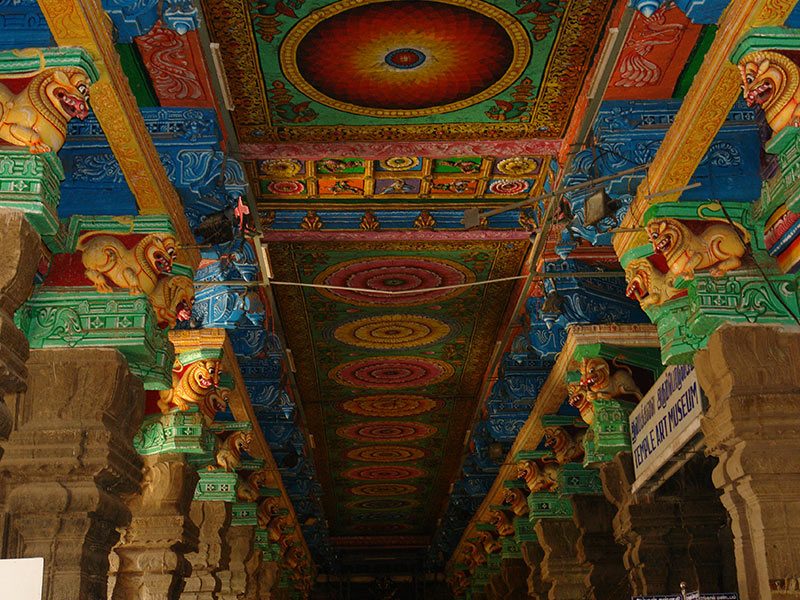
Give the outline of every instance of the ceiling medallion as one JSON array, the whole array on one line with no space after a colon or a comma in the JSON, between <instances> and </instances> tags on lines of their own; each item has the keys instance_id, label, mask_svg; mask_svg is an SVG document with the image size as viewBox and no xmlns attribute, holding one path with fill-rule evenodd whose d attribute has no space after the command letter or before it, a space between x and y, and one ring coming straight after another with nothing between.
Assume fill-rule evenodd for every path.
<instances>
[{"instance_id":1,"label":"ceiling medallion","mask_svg":"<svg viewBox=\"0 0 800 600\"><path fill-rule=\"evenodd\" d=\"M403 0L387 1L342 0L312 12L287 34L280 48L280 61L287 79L300 92L316 102L341 111L368 116L405 118L439 114L462 109L492 98L507 88L522 76L530 61L531 49L528 34L517 19L500 8L481 0Z\"/></svg>"},{"instance_id":2,"label":"ceiling medallion","mask_svg":"<svg viewBox=\"0 0 800 600\"><path fill-rule=\"evenodd\" d=\"M451 332L451 326L439 320L418 315L393 314L369 317L341 325L334 332L334 336L339 342L359 347L383 350L401 349L418 347L433 344L439 342Z\"/></svg>"},{"instance_id":3,"label":"ceiling medallion","mask_svg":"<svg viewBox=\"0 0 800 600\"><path fill-rule=\"evenodd\" d=\"M404 156L398 156L385 159L380 161L380 166L389 171L403 171L416 168L420 162L419 158Z\"/></svg>"},{"instance_id":4,"label":"ceiling medallion","mask_svg":"<svg viewBox=\"0 0 800 600\"><path fill-rule=\"evenodd\" d=\"M513 157L501 160L497 164L497 169L502 173L507 175L518 176L528 174L538 170L540 163L537 159L526 157Z\"/></svg>"},{"instance_id":5,"label":"ceiling medallion","mask_svg":"<svg viewBox=\"0 0 800 600\"><path fill-rule=\"evenodd\" d=\"M260 167L262 174L272 177L280 177L287 178L292 177L298 174L302 168L300 161L292 159L276 159L274 160L266 160L261 162Z\"/></svg>"}]
</instances>

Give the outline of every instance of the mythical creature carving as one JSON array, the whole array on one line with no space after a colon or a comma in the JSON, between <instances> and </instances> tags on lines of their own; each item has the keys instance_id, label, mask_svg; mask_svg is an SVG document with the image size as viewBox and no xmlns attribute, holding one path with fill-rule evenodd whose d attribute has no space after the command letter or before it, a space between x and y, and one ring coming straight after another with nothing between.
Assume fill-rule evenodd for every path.
<instances>
[{"instance_id":1,"label":"mythical creature carving","mask_svg":"<svg viewBox=\"0 0 800 600\"><path fill-rule=\"evenodd\" d=\"M453 592L457 596L464 592L469 585L469 578L465 570L458 570L454 574Z\"/></svg>"},{"instance_id":2,"label":"mythical creature carving","mask_svg":"<svg viewBox=\"0 0 800 600\"><path fill-rule=\"evenodd\" d=\"M531 493L555 491L558 486L557 477L557 466L552 463L545 463L541 465L535 460L522 460L517 463L518 474L518 478L524 480Z\"/></svg>"},{"instance_id":3,"label":"mythical creature carving","mask_svg":"<svg viewBox=\"0 0 800 600\"><path fill-rule=\"evenodd\" d=\"M112 289L109 283L128 289L131 295L143 293L149 295L154 291L160 275L171 271L176 252L176 242L173 235L162 233L153 233L144 237L131 249L127 248L119 238L109 235L97 235L90 233L82 236L77 245L87 278L92 281L97 291L103 293L111 293Z\"/></svg>"},{"instance_id":4,"label":"mythical creature carving","mask_svg":"<svg viewBox=\"0 0 800 600\"><path fill-rule=\"evenodd\" d=\"M90 79L84 71L75 67L62 67L58 68L47 68L36 74L20 93L14 94L4 85L0 83L0 139L18 146L29 146L31 153L58 152L63 145L66 137L67 122L73 118L84 119L89 115L88 107Z\"/></svg>"},{"instance_id":5,"label":"mythical creature carving","mask_svg":"<svg viewBox=\"0 0 800 600\"><path fill-rule=\"evenodd\" d=\"M663 303L678 294L679 290L672 286L676 275L672 272L662 273L646 258L631 260L625 269L627 283L626 296L638 301L643 309Z\"/></svg>"},{"instance_id":6,"label":"mythical creature carving","mask_svg":"<svg viewBox=\"0 0 800 600\"><path fill-rule=\"evenodd\" d=\"M489 523L496 527L499 536L503 537L514 534L514 528L509 518L503 510L491 510L489 514Z\"/></svg>"},{"instance_id":7,"label":"mythical creature carving","mask_svg":"<svg viewBox=\"0 0 800 600\"><path fill-rule=\"evenodd\" d=\"M198 406L205 419L207 425L210 425L215 419L217 413L225 411L230 402L231 398L236 394L235 390L228 388L213 388L209 393L201 397Z\"/></svg>"},{"instance_id":8,"label":"mythical creature carving","mask_svg":"<svg viewBox=\"0 0 800 600\"><path fill-rule=\"evenodd\" d=\"M176 358L172 371L172 381L173 385L171 389L159 391L158 406L165 414L174 406L181 410L187 410L190 403L199 405L213 389L217 387L222 367L221 361L217 359L198 360L185 367L180 363L180 359Z\"/></svg>"},{"instance_id":9,"label":"mythical creature carving","mask_svg":"<svg viewBox=\"0 0 800 600\"><path fill-rule=\"evenodd\" d=\"M515 516L524 516L529 513L529 509L526 496L520 488L504 488L504 503L509 505Z\"/></svg>"},{"instance_id":10,"label":"mythical creature carving","mask_svg":"<svg viewBox=\"0 0 800 600\"><path fill-rule=\"evenodd\" d=\"M247 452L253 440L253 434L249 431L236 431L228 436L221 445L216 456L216 460L218 467L228 472L234 471L241 466L241 456L243 452ZM209 467L210 470L216 467Z\"/></svg>"},{"instance_id":11,"label":"mythical creature carving","mask_svg":"<svg viewBox=\"0 0 800 600\"><path fill-rule=\"evenodd\" d=\"M178 321L188 321L192 316L192 310L194 302L194 285L192 280L185 276L168 276L158 280L149 298L155 312L158 323L171 328L175 326Z\"/></svg>"},{"instance_id":12,"label":"mythical creature carving","mask_svg":"<svg viewBox=\"0 0 800 600\"><path fill-rule=\"evenodd\" d=\"M257 517L258 527L261 529L266 529L273 518L274 518L278 515L279 501L277 497L266 497L259 505L257 511Z\"/></svg>"},{"instance_id":13,"label":"mythical creature carving","mask_svg":"<svg viewBox=\"0 0 800 600\"><path fill-rule=\"evenodd\" d=\"M491 531L481 531L478 538L479 543L482 545L487 555L490 554L502 551L502 545L495 537Z\"/></svg>"},{"instance_id":14,"label":"mythical creature carving","mask_svg":"<svg viewBox=\"0 0 800 600\"><path fill-rule=\"evenodd\" d=\"M593 423L594 409L587 393L588 390L579 382L574 382L567 385L568 399L569 404L573 406L579 410L582 420L589 425Z\"/></svg>"},{"instance_id":15,"label":"mythical creature carving","mask_svg":"<svg viewBox=\"0 0 800 600\"><path fill-rule=\"evenodd\" d=\"M243 502L256 502L259 497L259 488L264 487L269 483L270 479L266 471L262 470L252 471L246 480L241 480L237 488L237 498Z\"/></svg>"},{"instance_id":16,"label":"mythical creature carving","mask_svg":"<svg viewBox=\"0 0 800 600\"><path fill-rule=\"evenodd\" d=\"M612 375L610 366L605 359L597 357L583 359L581 365L581 384L586 388L588 401L592 401L597 398L615 398L625 395L631 395L641 400L642 394L638 386L633 379L631 370L626 366L617 364L615 358L614 365L617 369Z\"/></svg>"},{"instance_id":17,"label":"mythical creature carving","mask_svg":"<svg viewBox=\"0 0 800 600\"><path fill-rule=\"evenodd\" d=\"M584 433L583 431L578 432L574 438L569 433L564 427L556 426L544 427L545 446L551 449L558 464L564 464L576 460L584 455L582 444Z\"/></svg>"},{"instance_id":18,"label":"mythical creature carving","mask_svg":"<svg viewBox=\"0 0 800 600\"><path fill-rule=\"evenodd\" d=\"M671 218L653 219L647 226L647 233L655 252L663 255L672 273L679 275L686 279L693 279L696 270L710 269L711 276L719 277L741 265L741 257L746 253L746 248L734 229L730 225L721 223L708 226L701 234L695 234L679 221Z\"/></svg>"},{"instance_id":19,"label":"mythical creature carving","mask_svg":"<svg viewBox=\"0 0 800 600\"><path fill-rule=\"evenodd\" d=\"M760 105L764 111L768 123L775 133L787 126L800 126L800 70L796 64L786 56L772 51L758 51L745 55L738 64L741 75L743 94L748 106Z\"/></svg>"},{"instance_id":20,"label":"mythical creature carving","mask_svg":"<svg viewBox=\"0 0 800 600\"><path fill-rule=\"evenodd\" d=\"M469 566L472 571L477 566L483 565L487 563L487 557L482 547L475 543L471 542L465 542L465 550L469 555L472 561L472 565Z\"/></svg>"}]
</instances>

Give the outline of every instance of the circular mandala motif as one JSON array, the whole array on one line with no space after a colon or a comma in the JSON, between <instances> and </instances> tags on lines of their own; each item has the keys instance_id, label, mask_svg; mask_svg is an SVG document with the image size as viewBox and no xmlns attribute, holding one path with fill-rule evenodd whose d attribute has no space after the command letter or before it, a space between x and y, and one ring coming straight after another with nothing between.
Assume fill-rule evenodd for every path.
<instances>
[{"instance_id":1,"label":"circular mandala motif","mask_svg":"<svg viewBox=\"0 0 800 600\"><path fill-rule=\"evenodd\" d=\"M360 523L349 528L351 530L355 532L365 532L369 533L373 532L377 529L382 533L392 533L408 531L414 528L412 525L407 523L399 523L387 522L382 519L369 523ZM385 515L379 515L383 517Z\"/></svg>"},{"instance_id":2,"label":"circular mandala motif","mask_svg":"<svg viewBox=\"0 0 800 600\"><path fill-rule=\"evenodd\" d=\"M339 427L336 432L340 437L360 442L372 442L385 443L404 442L429 438L437 432L437 427L423 423L411 421L376 421L367 423L357 423Z\"/></svg>"},{"instance_id":3,"label":"circular mandala motif","mask_svg":"<svg viewBox=\"0 0 800 600\"><path fill-rule=\"evenodd\" d=\"M388 465L383 465L379 466L365 466L355 467L347 470L342 474L346 479L350 479L366 481L391 481L426 477L429 473L422 469L408 466Z\"/></svg>"},{"instance_id":4,"label":"circular mandala motif","mask_svg":"<svg viewBox=\"0 0 800 600\"><path fill-rule=\"evenodd\" d=\"M390 394L386 395L365 396L344 402L340 404L341 410L355 415L375 417L403 417L426 413L441 407L445 403L424 396L405 394Z\"/></svg>"},{"instance_id":5,"label":"circular mandala motif","mask_svg":"<svg viewBox=\"0 0 800 600\"><path fill-rule=\"evenodd\" d=\"M525 157L514 157L505 159L498 162L497 167L500 172L507 175L518 176L531 173L537 169L540 163L536 159Z\"/></svg>"},{"instance_id":6,"label":"circular mandala motif","mask_svg":"<svg viewBox=\"0 0 800 600\"><path fill-rule=\"evenodd\" d=\"M385 169L391 171L402 171L416 168L420 162L419 158L413 157L392 157L380 161L380 165Z\"/></svg>"},{"instance_id":7,"label":"circular mandala motif","mask_svg":"<svg viewBox=\"0 0 800 600\"><path fill-rule=\"evenodd\" d=\"M299 194L305 191L304 183L297 181L274 181L267 184L267 189L270 193L277 194Z\"/></svg>"},{"instance_id":8,"label":"circular mandala motif","mask_svg":"<svg viewBox=\"0 0 800 600\"><path fill-rule=\"evenodd\" d=\"M431 358L424 359L410 356L375 358L352 361L331 369L328 376L339 384L358 388L377 389L401 389L418 387L430 385L443 381L451 377L454 372L453 367L447 362Z\"/></svg>"},{"instance_id":9,"label":"circular mandala motif","mask_svg":"<svg viewBox=\"0 0 800 600\"><path fill-rule=\"evenodd\" d=\"M415 461L423 458L431 454L423 449L405 446L376 445L347 450L344 456L347 460L382 463Z\"/></svg>"},{"instance_id":10,"label":"circular mandala motif","mask_svg":"<svg viewBox=\"0 0 800 600\"><path fill-rule=\"evenodd\" d=\"M389 498L362 498L347 503L347 507L354 510L365 511L394 511L412 508L419 505L419 501L411 499Z\"/></svg>"},{"instance_id":11,"label":"circular mandala motif","mask_svg":"<svg viewBox=\"0 0 800 600\"><path fill-rule=\"evenodd\" d=\"M276 177L292 177L301 171L302 165L299 161L291 159L277 159L275 160L266 160L261 163L261 172L267 176Z\"/></svg>"},{"instance_id":12,"label":"circular mandala motif","mask_svg":"<svg viewBox=\"0 0 800 600\"><path fill-rule=\"evenodd\" d=\"M356 486L349 489L350 493L360 496L398 496L414 494L419 492L419 488L415 485L396 483L373 483Z\"/></svg>"},{"instance_id":13,"label":"circular mandala motif","mask_svg":"<svg viewBox=\"0 0 800 600\"><path fill-rule=\"evenodd\" d=\"M417 347L436 343L449 334L451 330L449 325L439 320L417 315L411 315L393 314L389 315L376 316L358 320L341 326L335 330L334 337L340 342L360 347L387 350Z\"/></svg>"},{"instance_id":14,"label":"circular mandala motif","mask_svg":"<svg viewBox=\"0 0 800 600\"><path fill-rule=\"evenodd\" d=\"M492 181L489 185L489 193L510 195L523 193L528 190L528 184L525 180L513 179L501 180Z\"/></svg>"},{"instance_id":15,"label":"circular mandala motif","mask_svg":"<svg viewBox=\"0 0 800 600\"><path fill-rule=\"evenodd\" d=\"M392 295L354 290L320 289L321 294L338 301L342 301L361 306L411 306L450 298L462 293L465 288L437 290L433 288L473 282L476 278L473 272L456 262L443 259L426 259L404 256L395 256L368 260L357 259L337 264L325 270L314 279L315 284L383 291L402 291L407 293ZM414 290L432 290L415 293Z\"/></svg>"},{"instance_id":16,"label":"circular mandala motif","mask_svg":"<svg viewBox=\"0 0 800 600\"><path fill-rule=\"evenodd\" d=\"M347 112L378 117L409 117L436 114L462 109L488 99L510 86L525 71L531 51L527 32L513 16L491 4L477 0L443 0L403 0L356 3L344 0L316 10L296 25L286 36L280 51L280 61L290 82L304 95L322 104Z\"/></svg>"}]
</instances>

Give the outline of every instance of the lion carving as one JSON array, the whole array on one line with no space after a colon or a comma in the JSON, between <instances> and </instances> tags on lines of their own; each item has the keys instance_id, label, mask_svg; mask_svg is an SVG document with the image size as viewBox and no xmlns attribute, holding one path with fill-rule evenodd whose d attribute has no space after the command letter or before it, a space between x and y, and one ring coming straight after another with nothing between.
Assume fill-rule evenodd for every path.
<instances>
[{"instance_id":1,"label":"lion carving","mask_svg":"<svg viewBox=\"0 0 800 600\"><path fill-rule=\"evenodd\" d=\"M171 328L175 327L178 321L188 321L192 316L192 310L194 302L194 282L186 276L167 276L158 280L149 298L154 310L159 324Z\"/></svg>"},{"instance_id":2,"label":"lion carving","mask_svg":"<svg viewBox=\"0 0 800 600\"><path fill-rule=\"evenodd\" d=\"M236 431L228 436L221 445L216 456L216 460L218 467L228 472L234 471L241 466L241 456L243 452L247 452L253 440L253 434L249 431ZM216 467L209 467L210 471Z\"/></svg>"},{"instance_id":3,"label":"lion carving","mask_svg":"<svg viewBox=\"0 0 800 600\"><path fill-rule=\"evenodd\" d=\"M730 225L722 223L710 225L699 235L694 234L680 221L670 218L653 219L646 227L647 233L655 252L663 255L672 273L688 280L693 279L696 270L710 269L711 276L719 277L741 265L741 257L746 253L746 248L735 231Z\"/></svg>"},{"instance_id":4,"label":"lion carving","mask_svg":"<svg viewBox=\"0 0 800 600\"><path fill-rule=\"evenodd\" d=\"M230 402L231 398L236 394L235 390L228 388L213 388L209 393L201 397L198 403L200 411L204 416L206 422L209 426L214 421L217 413L225 411Z\"/></svg>"},{"instance_id":5,"label":"lion carving","mask_svg":"<svg viewBox=\"0 0 800 600\"><path fill-rule=\"evenodd\" d=\"M545 446L551 449L558 464L565 464L580 458L585 454L582 446L583 434L585 432L580 432L573 438L564 427L556 426L544 427Z\"/></svg>"},{"instance_id":6,"label":"lion carving","mask_svg":"<svg viewBox=\"0 0 800 600\"><path fill-rule=\"evenodd\" d=\"M511 509L515 516L521 517L526 515L529 513L529 509L526 496L520 488L505 488L503 502L511 507Z\"/></svg>"},{"instance_id":7,"label":"lion carving","mask_svg":"<svg viewBox=\"0 0 800 600\"><path fill-rule=\"evenodd\" d=\"M259 505L257 511L257 520L259 529L267 529L268 526L271 520L278 515L278 499L275 497L266 497Z\"/></svg>"},{"instance_id":8,"label":"lion carving","mask_svg":"<svg viewBox=\"0 0 800 600\"><path fill-rule=\"evenodd\" d=\"M502 551L502 545L494 536L491 531L481 531L478 538L479 543L482 545L487 555L493 553Z\"/></svg>"},{"instance_id":9,"label":"lion carving","mask_svg":"<svg viewBox=\"0 0 800 600\"><path fill-rule=\"evenodd\" d=\"M665 274L660 272L647 258L640 258L631 261L625 269L627 283L626 296L639 302L640 306L644 309L652 306L661 304L673 297L681 291L672 286L676 275L671 272Z\"/></svg>"},{"instance_id":10,"label":"lion carving","mask_svg":"<svg viewBox=\"0 0 800 600\"><path fill-rule=\"evenodd\" d=\"M81 259L85 269L85 275L94 285L97 291L103 293L111 293L112 289L109 283L128 289L131 295L143 293L149 295L154 291L160 275L171 271L176 252L176 243L173 235L164 233L152 233L140 240L133 249L129 249L116 237L109 235L97 235L88 239L92 234L87 234L78 242L77 249L82 252Z\"/></svg>"},{"instance_id":11,"label":"lion carving","mask_svg":"<svg viewBox=\"0 0 800 600\"><path fill-rule=\"evenodd\" d=\"M517 463L518 475L518 479L523 479L531 493L548 492L556 490L558 486L557 477L557 466L551 463L545 463L541 465L535 460L526 459L522 460Z\"/></svg>"},{"instance_id":12,"label":"lion carving","mask_svg":"<svg viewBox=\"0 0 800 600\"><path fill-rule=\"evenodd\" d=\"M794 62L784 55L771 51L757 51L744 56L738 63L742 81L743 96L749 106L760 105L765 113L766 119L773 132L777 132L788 126L800 126L800 70Z\"/></svg>"},{"instance_id":13,"label":"lion carving","mask_svg":"<svg viewBox=\"0 0 800 600\"><path fill-rule=\"evenodd\" d=\"M241 480L237 487L237 499L243 502L256 502L259 497L259 488L266 486L269 482L269 477L265 471L261 470L257 470L252 472L245 480Z\"/></svg>"},{"instance_id":14,"label":"lion carving","mask_svg":"<svg viewBox=\"0 0 800 600\"><path fill-rule=\"evenodd\" d=\"M590 402L595 398L614 398L625 395L632 395L641 401L642 393L633 379L630 369L624 366L619 367L612 375L608 362L603 357L583 358L581 365L581 383L588 391L587 396Z\"/></svg>"},{"instance_id":15,"label":"lion carving","mask_svg":"<svg viewBox=\"0 0 800 600\"><path fill-rule=\"evenodd\" d=\"M208 359L195 361L184 368L177 358L172 370L172 389L159 391L158 406L165 414L174 406L181 410L187 410L190 404L201 404L208 395L218 386L222 365L221 361L217 359Z\"/></svg>"},{"instance_id":16,"label":"lion carving","mask_svg":"<svg viewBox=\"0 0 800 600\"><path fill-rule=\"evenodd\" d=\"M567 384L568 399L568 403L579 410L582 420L591 426L594 416L594 408L589 398L588 391L580 382L575 382Z\"/></svg>"},{"instance_id":17,"label":"lion carving","mask_svg":"<svg viewBox=\"0 0 800 600\"><path fill-rule=\"evenodd\" d=\"M32 153L59 152L65 141L68 121L73 118L84 119L89 115L88 103L90 79L84 71L76 67L45 68L35 76L19 94L12 94L8 87L0 83L0 139L17 146L28 146Z\"/></svg>"},{"instance_id":18,"label":"lion carving","mask_svg":"<svg viewBox=\"0 0 800 600\"><path fill-rule=\"evenodd\" d=\"M489 518L488 522L492 525L496 527L499 536L503 537L514 534L514 528L509 518L504 511L498 510L491 510L489 514Z\"/></svg>"}]
</instances>

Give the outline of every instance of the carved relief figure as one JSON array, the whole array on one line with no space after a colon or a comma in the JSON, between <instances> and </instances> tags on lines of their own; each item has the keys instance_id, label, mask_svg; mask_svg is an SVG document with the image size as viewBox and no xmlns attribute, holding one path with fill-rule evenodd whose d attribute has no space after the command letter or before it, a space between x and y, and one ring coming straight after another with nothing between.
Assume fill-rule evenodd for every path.
<instances>
[{"instance_id":1,"label":"carved relief figure","mask_svg":"<svg viewBox=\"0 0 800 600\"><path fill-rule=\"evenodd\" d=\"M237 498L243 502L256 502L259 497L259 488L266 486L269 481L269 475L263 470L258 470L251 473L246 480L240 480L237 490Z\"/></svg>"},{"instance_id":2,"label":"carved relief figure","mask_svg":"<svg viewBox=\"0 0 800 600\"><path fill-rule=\"evenodd\" d=\"M257 511L257 520L259 529L266 529L270 522L278 513L278 501L277 497L266 497L259 505Z\"/></svg>"},{"instance_id":3,"label":"carved relief figure","mask_svg":"<svg viewBox=\"0 0 800 600\"><path fill-rule=\"evenodd\" d=\"M192 310L194 302L194 285L192 280L185 276L168 276L158 280L149 298L154 309L159 324L164 324L172 329L178 321L188 321L192 316Z\"/></svg>"},{"instance_id":4,"label":"carved relief figure","mask_svg":"<svg viewBox=\"0 0 800 600\"><path fill-rule=\"evenodd\" d=\"M643 309L663 303L676 295L680 291L672 286L676 275L672 272L662 273L646 258L631 260L625 269L627 284L626 295L630 298L638 301Z\"/></svg>"},{"instance_id":5,"label":"carved relief figure","mask_svg":"<svg viewBox=\"0 0 800 600\"><path fill-rule=\"evenodd\" d=\"M768 123L775 133L787 126L800 126L800 69L787 57L774 51L757 51L744 56L739 62L739 69L741 74L743 94L748 106L760 105L764 111Z\"/></svg>"},{"instance_id":6,"label":"carved relief figure","mask_svg":"<svg viewBox=\"0 0 800 600\"><path fill-rule=\"evenodd\" d=\"M491 510L489 514L489 523L496 527L499 536L503 537L514 534L514 528L509 518L504 511L495 510Z\"/></svg>"},{"instance_id":7,"label":"carved relief figure","mask_svg":"<svg viewBox=\"0 0 800 600\"><path fill-rule=\"evenodd\" d=\"M486 555L483 550L480 546L472 542L465 542L465 549L469 554L473 562L473 566L471 566L471 570L475 566L483 565L487 563Z\"/></svg>"},{"instance_id":8,"label":"carved relief figure","mask_svg":"<svg viewBox=\"0 0 800 600\"><path fill-rule=\"evenodd\" d=\"M511 507L513 513L517 516L526 516L529 512L529 508L527 502L527 498L523 491L518 488L505 488L503 502Z\"/></svg>"},{"instance_id":9,"label":"carved relief figure","mask_svg":"<svg viewBox=\"0 0 800 600\"><path fill-rule=\"evenodd\" d=\"M159 391L158 406L165 414L174 406L181 410L187 410L190 403L201 404L204 399L218 384L222 366L221 361L216 359L200 360L193 362L185 368L177 358L172 370L172 379L173 387L168 390Z\"/></svg>"},{"instance_id":10,"label":"carved relief figure","mask_svg":"<svg viewBox=\"0 0 800 600\"><path fill-rule=\"evenodd\" d=\"M567 385L568 399L569 404L573 406L579 410L582 420L591 426L594 418L594 409L587 393L588 391L581 382L574 382Z\"/></svg>"},{"instance_id":11,"label":"carved relief figure","mask_svg":"<svg viewBox=\"0 0 800 600\"><path fill-rule=\"evenodd\" d=\"M517 463L518 474L518 478L524 480L531 493L546 492L553 491L558 487L557 478L557 466L551 463L545 463L540 466L538 462L533 460L522 460Z\"/></svg>"},{"instance_id":12,"label":"carved relief figure","mask_svg":"<svg viewBox=\"0 0 800 600\"><path fill-rule=\"evenodd\" d=\"M236 431L228 436L221 445L216 456L216 461L218 466L228 472L234 471L241 466L241 456L243 452L247 452L253 440L253 434L249 431ZM215 467L209 467L210 470Z\"/></svg>"},{"instance_id":13,"label":"carved relief figure","mask_svg":"<svg viewBox=\"0 0 800 600\"><path fill-rule=\"evenodd\" d=\"M581 364L581 384L586 387L589 392L587 396L590 401L594 398L614 398L624 395L632 395L641 400L642 394L632 376L630 369L625 366L621 366L612 374L608 362L604 359L597 357L584 358Z\"/></svg>"},{"instance_id":14,"label":"carved relief figure","mask_svg":"<svg viewBox=\"0 0 800 600\"><path fill-rule=\"evenodd\" d=\"M582 444L583 437L585 432L578 432L574 438L569 433L564 427L556 426L552 426L544 428L545 445L552 450L557 464L565 464L574 460L578 459L584 455Z\"/></svg>"},{"instance_id":15,"label":"carved relief figure","mask_svg":"<svg viewBox=\"0 0 800 600\"><path fill-rule=\"evenodd\" d=\"M733 228L727 224L716 224L709 226L697 236L678 220L670 218L653 219L647 226L647 233L655 252L663 255L672 272L687 279L693 279L696 270L710 269L711 276L719 277L741 265L741 257L745 254L746 248Z\"/></svg>"},{"instance_id":16,"label":"carved relief figure","mask_svg":"<svg viewBox=\"0 0 800 600\"><path fill-rule=\"evenodd\" d=\"M18 146L29 146L31 153L58 152L63 145L66 137L67 122L73 118L84 119L89 115L88 107L90 79L84 71L75 67L46 68L34 77L20 93L15 95L4 85L0 82L0 139Z\"/></svg>"},{"instance_id":17,"label":"carved relief figure","mask_svg":"<svg viewBox=\"0 0 800 600\"><path fill-rule=\"evenodd\" d=\"M198 404L201 412L204 416L207 425L210 425L216 417L216 413L225 411L230 402L231 398L236 394L235 390L227 388L214 388L207 394L201 398Z\"/></svg>"},{"instance_id":18,"label":"carved relief figure","mask_svg":"<svg viewBox=\"0 0 800 600\"><path fill-rule=\"evenodd\" d=\"M479 535L478 540L485 550L486 554L490 554L502 551L502 545L494 536L491 531L481 531Z\"/></svg>"},{"instance_id":19,"label":"carved relief figure","mask_svg":"<svg viewBox=\"0 0 800 600\"><path fill-rule=\"evenodd\" d=\"M94 285L97 291L103 293L111 293L112 289L109 283L128 289L131 295L144 293L149 295L154 291L159 275L171 271L177 243L172 235L163 233L154 233L148 235L138 242L134 248L129 249L116 237L109 235L99 235L89 238L92 234L87 234L80 239L76 248L82 252L81 259L85 269L85 275Z\"/></svg>"},{"instance_id":20,"label":"carved relief figure","mask_svg":"<svg viewBox=\"0 0 800 600\"><path fill-rule=\"evenodd\" d=\"M459 595L466 590L469 584L469 578L464 570L458 570L454 572L454 582L453 587L454 595Z\"/></svg>"}]
</instances>

